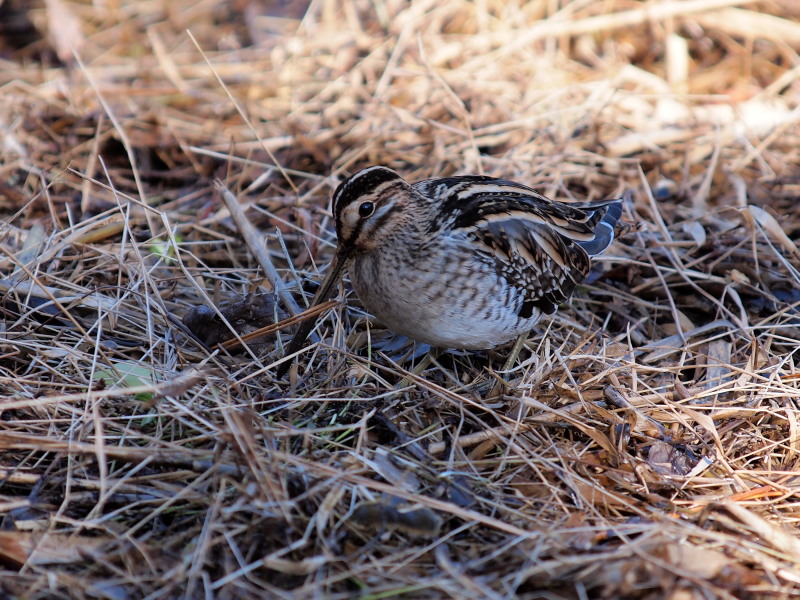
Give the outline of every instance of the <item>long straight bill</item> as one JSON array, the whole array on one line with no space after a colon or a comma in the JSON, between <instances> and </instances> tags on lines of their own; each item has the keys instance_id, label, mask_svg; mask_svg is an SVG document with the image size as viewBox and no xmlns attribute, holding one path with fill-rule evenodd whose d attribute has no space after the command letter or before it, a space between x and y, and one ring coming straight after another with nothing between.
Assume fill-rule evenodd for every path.
<instances>
[{"instance_id":1,"label":"long straight bill","mask_svg":"<svg viewBox=\"0 0 800 600\"><path fill-rule=\"evenodd\" d=\"M341 278L349 257L349 251L339 251L335 252L327 273L316 293L309 308L312 308L331 297L334 288ZM286 348L285 356L290 356L299 351L316 323L316 319L307 319L301 323L294 336ZM276 377L280 379L284 376L291 364L292 360L286 360L276 368Z\"/></svg>"}]
</instances>

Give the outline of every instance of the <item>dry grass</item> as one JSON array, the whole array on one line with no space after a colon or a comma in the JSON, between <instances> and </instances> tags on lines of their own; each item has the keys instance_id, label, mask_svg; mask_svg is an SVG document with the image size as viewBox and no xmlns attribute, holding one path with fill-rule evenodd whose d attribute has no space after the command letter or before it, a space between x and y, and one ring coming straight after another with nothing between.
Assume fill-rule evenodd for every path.
<instances>
[{"instance_id":1,"label":"dry grass","mask_svg":"<svg viewBox=\"0 0 800 600\"><path fill-rule=\"evenodd\" d=\"M296 3L249 0L49 1L39 6L5 0L2 18L0 209L0 450L0 596L16 598L671 598L788 598L800 595L800 420L795 352L800 338L800 201L800 13L791 2L734 0L480 1L318 0L303 14ZM210 350L188 336L179 319L196 305L219 306L273 285L264 269L276 268L297 300L298 284L317 279L334 243L326 200L340 177L375 162L390 165L411 178L471 172L519 179L558 199L598 199L633 191L624 218L637 226L609 250L591 281L552 319L534 330L510 370L501 372L509 351L443 355L427 364L380 351L381 329L368 325L353 295L325 315L286 383L272 379L290 332ZM281 320L292 308L265 308Z\"/></svg>"}]
</instances>

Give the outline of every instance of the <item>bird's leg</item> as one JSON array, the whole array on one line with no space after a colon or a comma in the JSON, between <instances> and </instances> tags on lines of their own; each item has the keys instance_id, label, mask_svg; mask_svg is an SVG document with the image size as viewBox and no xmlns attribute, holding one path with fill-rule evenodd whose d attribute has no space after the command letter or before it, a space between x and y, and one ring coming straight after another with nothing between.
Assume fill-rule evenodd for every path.
<instances>
[{"instance_id":1,"label":"bird's leg","mask_svg":"<svg viewBox=\"0 0 800 600\"><path fill-rule=\"evenodd\" d=\"M529 332L525 332L517 337L502 367L501 371L505 372L511 369L516 361L529 336ZM508 385L507 375L502 376L494 374L497 379L488 397L497 397L502 395Z\"/></svg>"},{"instance_id":2,"label":"bird's leg","mask_svg":"<svg viewBox=\"0 0 800 600\"><path fill-rule=\"evenodd\" d=\"M513 367L529 335L529 332L524 332L517 337L513 346L503 366L502 371L508 371Z\"/></svg>"}]
</instances>

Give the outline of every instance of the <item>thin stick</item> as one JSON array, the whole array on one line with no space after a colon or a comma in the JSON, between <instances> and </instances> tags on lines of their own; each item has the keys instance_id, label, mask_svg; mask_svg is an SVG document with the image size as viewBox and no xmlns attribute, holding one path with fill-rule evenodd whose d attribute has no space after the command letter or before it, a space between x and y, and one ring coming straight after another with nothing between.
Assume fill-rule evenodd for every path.
<instances>
[{"instance_id":1,"label":"thin stick","mask_svg":"<svg viewBox=\"0 0 800 600\"><path fill-rule=\"evenodd\" d=\"M321 304L313 306L299 314L282 320L269 326L263 327L242 336L228 340L219 344L220 347L227 349L235 347L245 342L249 342L255 339L268 335L284 328L317 316L325 312L337 304L336 300L331 300Z\"/></svg>"},{"instance_id":2,"label":"thin stick","mask_svg":"<svg viewBox=\"0 0 800 600\"><path fill-rule=\"evenodd\" d=\"M237 199L225 186L220 180L215 180L215 186L221 195L235 223L250 251L256 259L266 275L275 292L292 316L296 316L303 312L295 301L272 262L271 258L263 242L263 237L250 222L245 215Z\"/></svg>"}]
</instances>

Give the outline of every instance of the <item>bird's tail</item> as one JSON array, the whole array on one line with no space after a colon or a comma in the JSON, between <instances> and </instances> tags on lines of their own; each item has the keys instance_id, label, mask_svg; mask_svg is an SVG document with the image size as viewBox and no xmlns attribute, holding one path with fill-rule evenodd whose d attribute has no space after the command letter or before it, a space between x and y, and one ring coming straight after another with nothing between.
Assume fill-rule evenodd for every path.
<instances>
[{"instance_id":1,"label":"bird's tail","mask_svg":"<svg viewBox=\"0 0 800 600\"><path fill-rule=\"evenodd\" d=\"M615 199L598 202L594 202L577 205L572 205L585 211L591 215L591 221L596 222L593 228L594 234L593 239L576 242L591 256L597 256L606 250L612 243L622 215L623 199Z\"/></svg>"}]
</instances>

